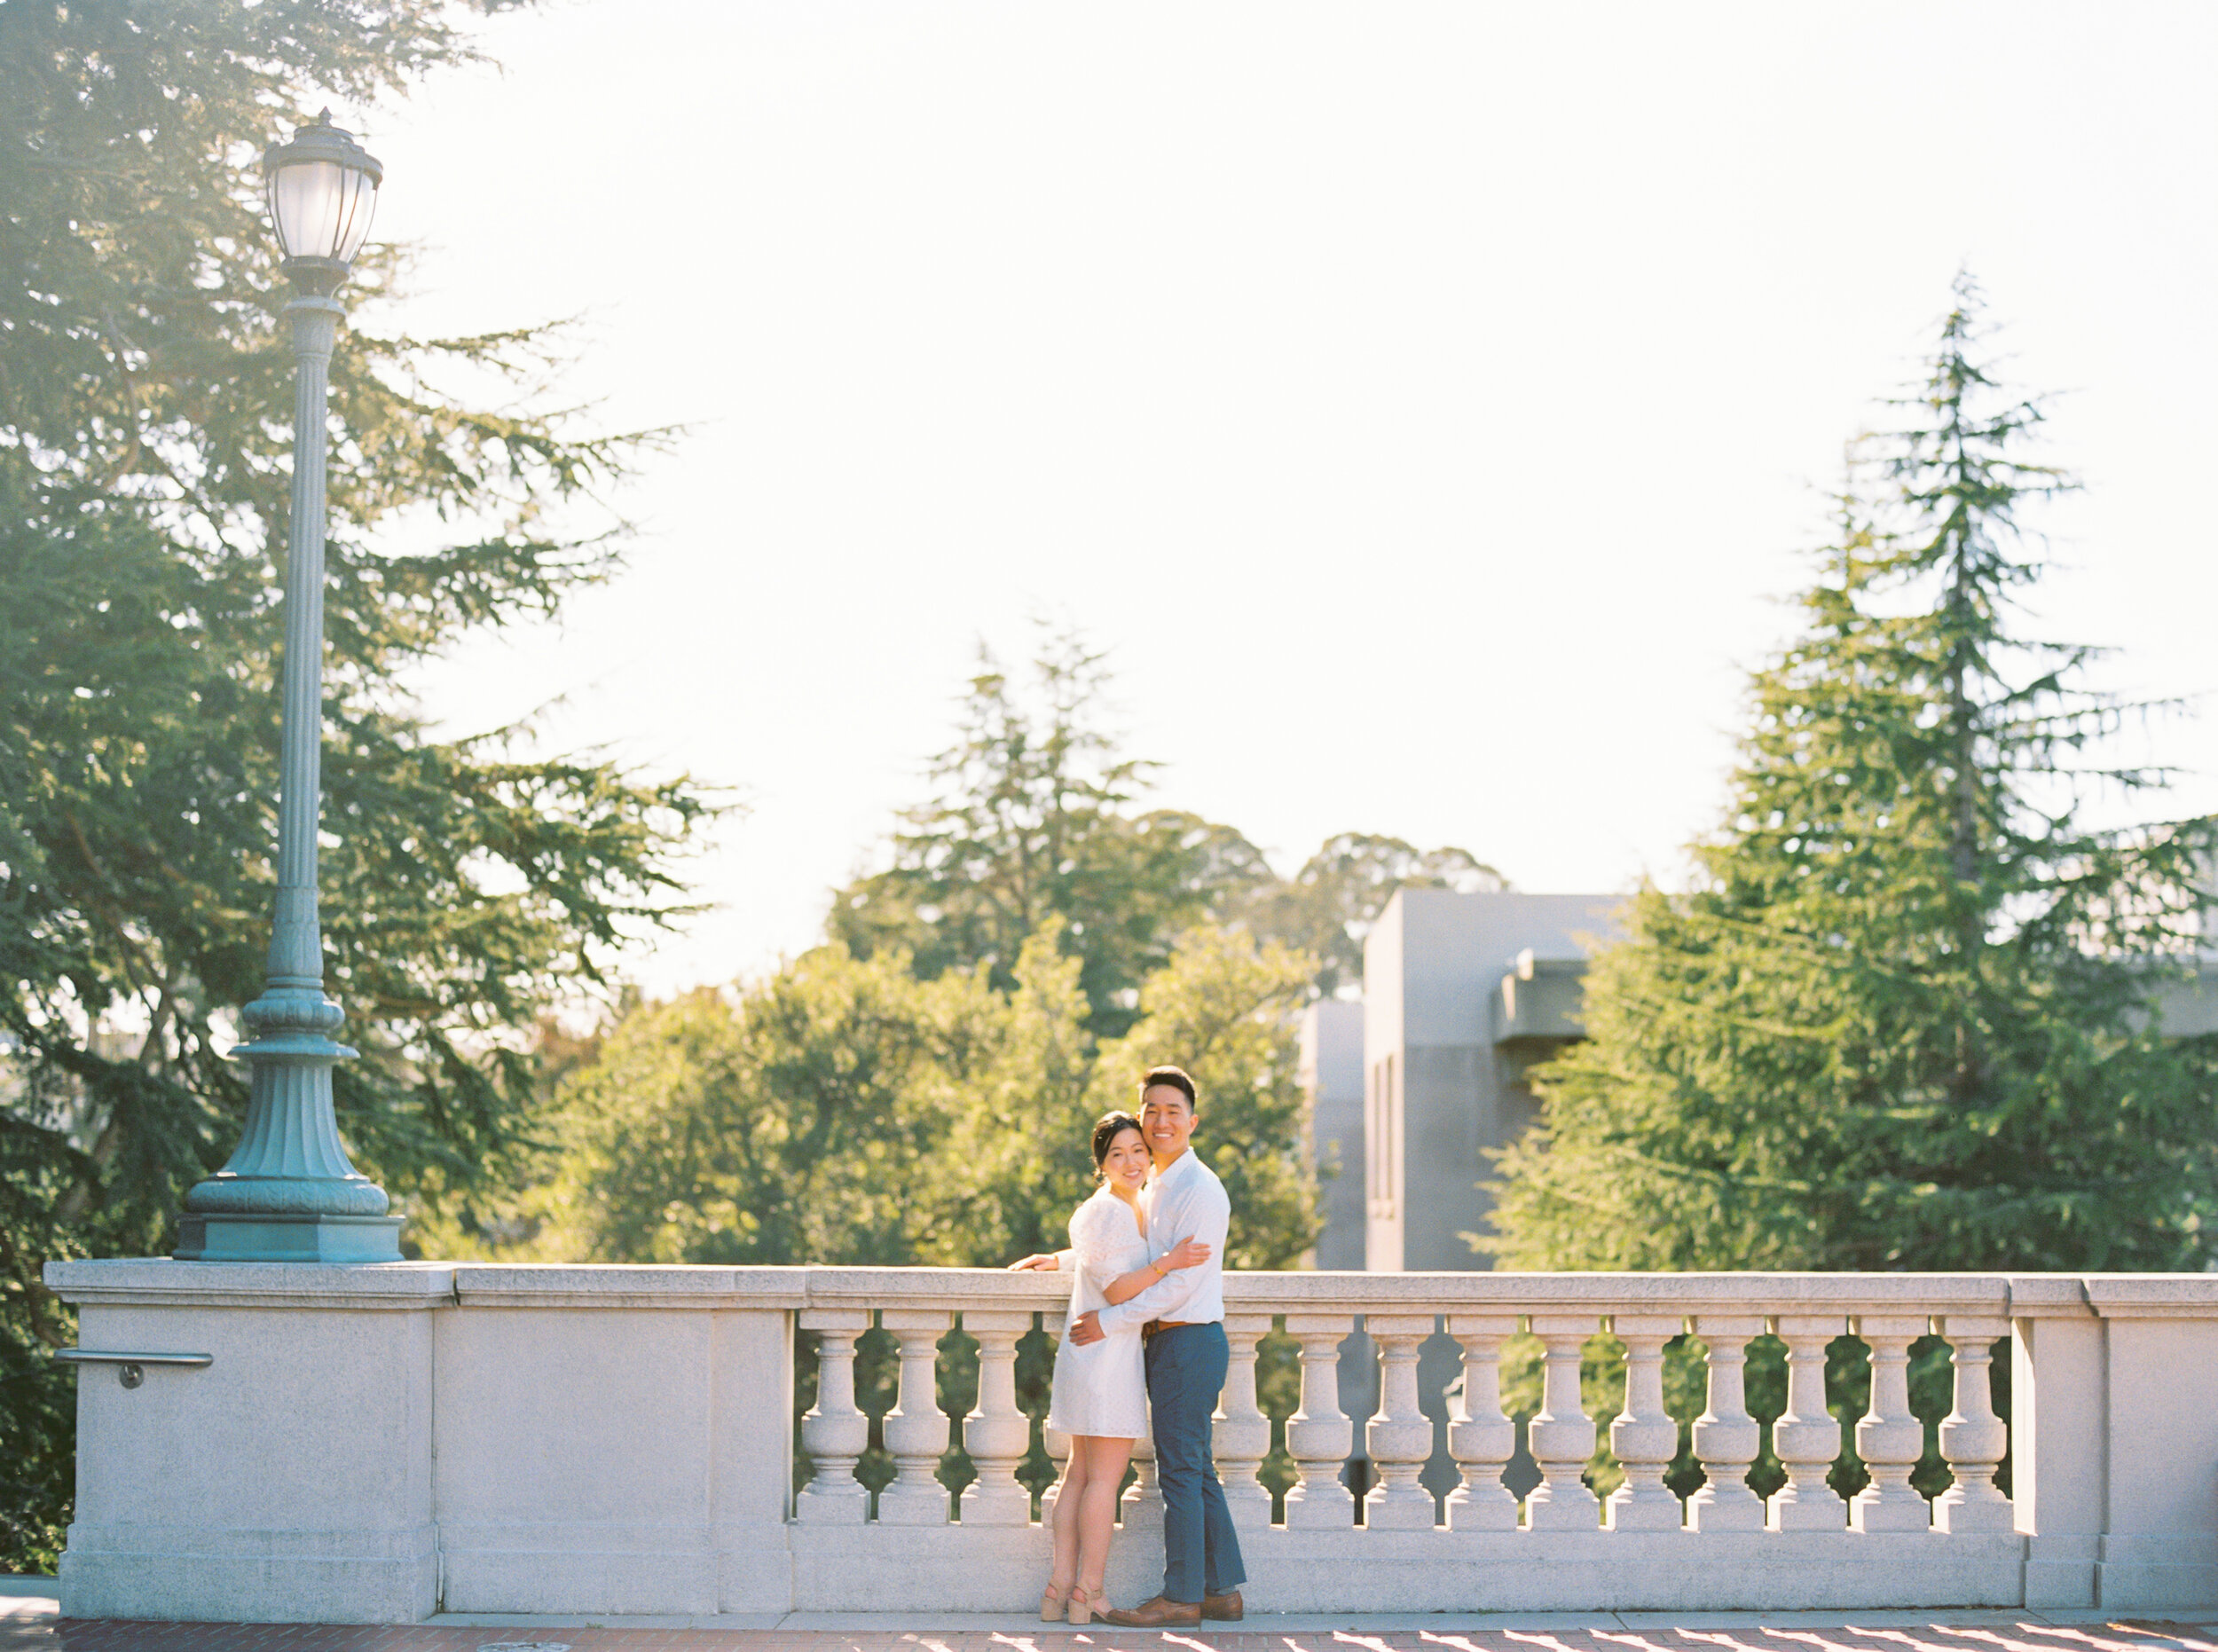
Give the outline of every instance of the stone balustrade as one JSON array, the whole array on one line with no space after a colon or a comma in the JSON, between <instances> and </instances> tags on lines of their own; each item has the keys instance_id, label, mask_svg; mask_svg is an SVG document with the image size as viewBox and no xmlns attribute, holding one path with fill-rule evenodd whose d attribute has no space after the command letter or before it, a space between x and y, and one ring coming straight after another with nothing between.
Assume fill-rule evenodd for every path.
<instances>
[{"instance_id":1,"label":"stone balustrade","mask_svg":"<svg viewBox=\"0 0 2218 1652\"><path fill-rule=\"evenodd\" d=\"M977 1270L391 1264L370 1267L89 1261L50 1265L48 1282L80 1309L82 1348L208 1353L205 1368L147 1365L131 1388L94 1365L81 1378L79 1502L61 1576L69 1616L412 1622L437 1611L757 1616L798 1610L1017 1611L1035 1600L1046 1562L1040 1453L1064 1450L1020 1408L1019 1362L1060 1326L1068 1278ZM1294 1612L1993 1606L2160 1609L2218 1601L2218 1279L2206 1276L1268 1274L1227 1277L1231 1365L1215 1428L1216 1462L1244 1536L1252 1609ZM1137 1600L1160 1579L1160 1502L1144 1447L1110 1577L1113 1596ZM1941 1477L1908 1388L1915 1345L1946 1341L1954 1402L1935 1429ZM1869 1400L1852 1416L1827 1388L1828 1349L1847 1336L1866 1351ZM1299 1404L1276 1424L1259 1401L1259 1359L1299 1365ZM1747 1376L1751 1343L1784 1375L1783 1412L1752 1415ZM1666 1374L1699 1359L1703 1407L1687 1428L1666 1407ZM1868 1478L1844 1499L1829 1477L1849 1444ZM2009 1339L2010 1420L1996 1413L1993 1352ZM1538 1355L1529 1414L1505 1410L1506 1377L1525 1381ZM859 1367L891 1375L891 1405L868 1406ZM941 1404L957 1365L976 1401L954 1417ZM1598 1498L1589 1468L1606 1443L1617 1483ZM1342 1393L1376 1394L1367 1416L1350 1416ZM794 1427L796 1369L814 1399ZM1623 1373L1590 1410L1597 1368Z\"/></svg>"}]
</instances>

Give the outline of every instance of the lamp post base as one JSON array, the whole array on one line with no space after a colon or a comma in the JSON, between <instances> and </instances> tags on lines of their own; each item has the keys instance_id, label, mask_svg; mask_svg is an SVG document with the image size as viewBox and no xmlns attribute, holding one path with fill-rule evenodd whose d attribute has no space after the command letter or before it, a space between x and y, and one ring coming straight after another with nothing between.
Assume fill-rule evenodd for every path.
<instances>
[{"instance_id":1,"label":"lamp post base","mask_svg":"<svg viewBox=\"0 0 2218 1652\"><path fill-rule=\"evenodd\" d=\"M180 1218L179 1239L173 1259L191 1261L352 1263L397 1262L403 1259L398 1242L402 1217L318 1214L236 1213L187 1214Z\"/></svg>"}]
</instances>

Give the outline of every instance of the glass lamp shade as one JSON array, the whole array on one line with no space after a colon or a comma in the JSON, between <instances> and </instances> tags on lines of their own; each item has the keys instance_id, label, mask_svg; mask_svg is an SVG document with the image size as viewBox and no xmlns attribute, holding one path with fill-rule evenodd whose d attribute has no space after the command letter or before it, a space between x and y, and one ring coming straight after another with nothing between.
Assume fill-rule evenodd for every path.
<instances>
[{"instance_id":1,"label":"glass lamp shade","mask_svg":"<svg viewBox=\"0 0 2218 1652\"><path fill-rule=\"evenodd\" d=\"M299 129L288 144L271 146L264 158L266 199L281 248L289 264L316 265L342 273L357 256L369 230L382 167L356 143L351 135L333 124L326 109L314 123Z\"/></svg>"}]
</instances>

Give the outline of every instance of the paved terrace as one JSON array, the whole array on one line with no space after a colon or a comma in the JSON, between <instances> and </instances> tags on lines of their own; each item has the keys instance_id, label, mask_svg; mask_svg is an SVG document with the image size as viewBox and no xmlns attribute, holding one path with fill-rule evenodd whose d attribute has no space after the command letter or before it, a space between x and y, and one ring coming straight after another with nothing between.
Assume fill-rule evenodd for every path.
<instances>
[{"instance_id":1,"label":"paved terrace","mask_svg":"<svg viewBox=\"0 0 2218 1652\"><path fill-rule=\"evenodd\" d=\"M51 1579L0 1580L0 1652L2218 1652L2218 1608L2181 1620L2057 1611L1522 1614L1253 1616L1238 1626L1207 1625L1197 1634L1074 1629L1000 1615L789 1614L745 1627L716 1618L638 1617L586 1622L577 1617L447 1615L414 1625L207 1624L60 1620Z\"/></svg>"}]
</instances>

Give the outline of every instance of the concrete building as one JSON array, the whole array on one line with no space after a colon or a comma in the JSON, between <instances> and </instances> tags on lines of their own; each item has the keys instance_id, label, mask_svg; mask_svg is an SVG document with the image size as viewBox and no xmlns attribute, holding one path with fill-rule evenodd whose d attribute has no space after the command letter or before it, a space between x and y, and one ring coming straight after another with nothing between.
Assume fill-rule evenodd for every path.
<instances>
[{"instance_id":1,"label":"concrete building","mask_svg":"<svg viewBox=\"0 0 2218 1652\"><path fill-rule=\"evenodd\" d=\"M1310 1099L1313 1151L1325 1177L1322 1189L1326 1226L1312 1252L1312 1266L1325 1270L1364 1270L1365 1264L1364 1005L1352 1000L1325 1000L1309 1006L1300 1028L1301 1080Z\"/></svg>"},{"instance_id":2,"label":"concrete building","mask_svg":"<svg viewBox=\"0 0 2218 1652\"><path fill-rule=\"evenodd\" d=\"M1490 1263L1463 1236L1484 1231L1488 1149L1514 1141L1535 1117L1529 1071L1577 1037L1586 956L1617 933L1614 914L1622 896L1405 890L1395 893L1365 943L1365 998L1313 1004L1302 1023L1302 1074L1310 1091L1318 1162L1335 1168L1324 1191L1327 1225L1314 1251L1316 1267L1387 1272L1484 1270ZM2205 953L2196 978L2167 983L2156 996L2163 1030L2183 1038L2218 1033L2218 950Z\"/></svg>"},{"instance_id":3,"label":"concrete building","mask_svg":"<svg viewBox=\"0 0 2218 1652\"><path fill-rule=\"evenodd\" d=\"M1578 1035L1577 1015L1586 954L1613 936L1617 896L1405 889L1394 894L1366 940L1364 1001L1313 1005L1302 1027L1304 1071L1310 1078L1320 1163L1338 1163L1338 1176L1325 1185L1326 1230L1317 1248L1317 1266L1385 1272L1467 1270L1490 1265L1463 1236L1482 1230L1489 1200L1480 1186L1490 1169L1483 1150L1511 1142L1530 1124L1535 1102L1525 1078L1531 1066Z\"/></svg>"}]
</instances>

